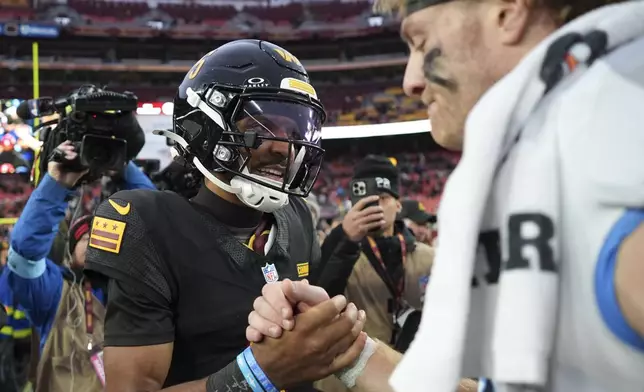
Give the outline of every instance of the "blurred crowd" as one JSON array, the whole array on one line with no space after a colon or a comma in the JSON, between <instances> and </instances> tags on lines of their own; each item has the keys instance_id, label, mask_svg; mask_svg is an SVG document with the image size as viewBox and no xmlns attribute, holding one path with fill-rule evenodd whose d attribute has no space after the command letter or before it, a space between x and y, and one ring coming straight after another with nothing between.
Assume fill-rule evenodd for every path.
<instances>
[{"instance_id":1,"label":"blurred crowd","mask_svg":"<svg viewBox=\"0 0 644 392\"><path fill-rule=\"evenodd\" d=\"M32 192L33 188L29 181L29 177L25 175L11 174L0 174L0 264L5 265L12 228L17 220ZM91 214L105 197L104 190L104 185L98 179L95 183L83 185L80 193L80 197L75 199L70 202L69 209L67 216L68 222L72 217L72 213L83 215ZM76 209L80 202L80 209Z\"/></svg>"},{"instance_id":2,"label":"blurred crowd","mask_svg":"<svg viewBox=\"0 0 644 392\"><path fill-rule=\"evenodd\" d=\"M400 172L400 180L402 192L407 198L421 201L428 210L435 211L446 179L458 161L460 155L444 150L438 150L429 152L421 152L399 153L391 156L396 162ZM314 188L314 192L321 209L321 216L326 219L333 219L344 214L351 205L349 201L349 186L355 165L361 159L361 155L347 155L325 162L322 170Z\"/></svg>"},{"instance_id":3,"label":"blurred crowd","mask_svg":"<svg viewBox=\"0 0 644 392\"><path fill-rule=\"evenodd\" d=\"M0 218L13 218L18 217L30 195L32 189L28 182L28 178L22 175L2 174L4 175L0 175Z\"/></svg>"}]
</instances>

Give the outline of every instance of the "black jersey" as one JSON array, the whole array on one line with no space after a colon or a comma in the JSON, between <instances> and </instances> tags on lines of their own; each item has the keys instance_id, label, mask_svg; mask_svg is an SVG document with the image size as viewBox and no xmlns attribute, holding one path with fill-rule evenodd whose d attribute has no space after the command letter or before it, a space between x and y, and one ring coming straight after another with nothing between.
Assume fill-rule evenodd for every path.
<instances>
[{"instance_id":1,"label":"black jersey","mask_svg":"<svg viewBox=\"0 0 644 392\"><path fill-rule=\"evenodd\" d=\"M110 279L108 294L105 336L106 346L141 346L174 342L173 357L165 387L200 379L218 371L235 358L248 344L245 337L248 316L255 298L261 295L261 289L268 279L302 279L315 272L320 259L320 251L310 212L302 198L291 198L287 206L271 215L277 230L274 243L265 257L254 252L228 227L235 222L222 223L217 217L219 212L170 192L136 190L119 192L100 205L93 222L85 269L91 274L98 273ZM242 209L233 217L239 217L247 208L224 202L228 209ZM217 197L208 190L201 191L210 193L206 197Z\"/></svg>"}]
</instances>

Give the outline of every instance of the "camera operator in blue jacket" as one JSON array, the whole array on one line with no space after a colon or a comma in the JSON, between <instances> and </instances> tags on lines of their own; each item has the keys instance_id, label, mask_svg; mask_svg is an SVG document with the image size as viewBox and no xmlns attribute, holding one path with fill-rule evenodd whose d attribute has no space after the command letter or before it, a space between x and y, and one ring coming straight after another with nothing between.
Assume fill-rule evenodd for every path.
<instances>
[{"instance_id":1,"label":"camera operator in blue jacket","mask_svg":"<svg viewBox=\"0 0 644 392\"><path fill-rule=\"evenodd\" d=\"M91 287L91 282L83 277L82 273L89 236L92 228L92 216L83 216L70 225L67 257L63 266L57 265L47 257L58 230L58 225L64 218L69 199L73 196L78 183L87 171L79 172L66 171L64 165L50 160L47 167L47 173L32 194L14 228L10 244L7 266L3 272L16 299L24 307L30 320L39 333L41 358L38 368L37 390L56 392L66 390L62 385L73 386L75 390L91 391L100 390L102 356L101 349L104 292L98 287ZM124 188L129 189L156 189L151 181L131 160L123 172ZM56 149L69 161L76 159L77 153L70 142L64 142ZM68 369L71 362L80 361L71 367L79 372L70 378L56 369L59 361L66 361ZM94 370L84 364L92 363ZM101 364L95 363L99 356Z\"/></svg>"}]
</instances>

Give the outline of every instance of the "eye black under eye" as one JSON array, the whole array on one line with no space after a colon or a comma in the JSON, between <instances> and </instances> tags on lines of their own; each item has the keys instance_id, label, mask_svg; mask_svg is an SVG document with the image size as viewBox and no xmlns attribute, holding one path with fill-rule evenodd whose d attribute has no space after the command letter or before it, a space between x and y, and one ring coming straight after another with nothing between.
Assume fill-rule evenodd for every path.
<instances>
[{"instance_id":1,"label":"eye black under eye","mask_svg":"<svg viewBox=\"0 0 644 392\"><path fill-rule=\"evenodd\" d=\"M435 71L436 60L443 54L440 48L434 48L429 51L425 56L423 66L423 70L424 76L427 80L431 82L442 86L451 89L455 89L456 87L455 83L438 75Z\"/></svg>"},{"instance_id":2,"label":"eye black under eye","mask_svg":"<svg viewBox=\"0 0 644 392\"><path fill-rule=\"evenodd\" d=\"M423 69L425 75L428 79L433 73L434 66L436 59L442 55L442 52L440 48L433 48L426 54L424 58Z\"/></svg>"}]
</instances>

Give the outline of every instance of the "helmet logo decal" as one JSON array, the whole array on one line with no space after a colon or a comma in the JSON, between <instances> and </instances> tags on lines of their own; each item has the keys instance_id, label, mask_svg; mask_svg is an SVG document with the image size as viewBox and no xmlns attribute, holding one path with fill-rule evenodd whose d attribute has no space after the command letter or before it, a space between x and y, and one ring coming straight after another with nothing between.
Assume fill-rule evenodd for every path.
<instances>
[{"instance_id":1,"label":"helmet logo decal","mask_svg":"<svg viewBox=\"0 0 644 392\"><path fill-rule=\"evenodd\" d=\"M244 82L244 86L255 87L268 87L270 84L260 77L254 77L248 79Z\"/></svg>"},{"instance_id":2,"label":"helmet logo decal","mask_svg":"<svg viewBox=\"0 0 644 392\"><path fill-rule=\"evenodd\" d=\"M315 89L308 83L304 81L298 79L290 78L284 78L281 82L280 87L284 89L288 89L296 92L305 94L317 99L317 95Z\"/></svg>"},{"instance_id":3,"label":"helmet logo decal","mask_svg":"<svg viewBox=\"0 0 644 392\"><path fill-rule=\"evenodd\" d=\"M212 50L201 58L197 63L195 63L188 74L188 79L192 80L193 79L198 75L204 64L207 57L211 55L215 50Z\"/></svg>"},{"instance_id":4,"label":"helmet logo decal","mask_svg":"<svg viewBox=\"0 0 644 392\"><path fill-rule=\"evenodd\" d=\"M279 54L281 58L290 63L294 63L301 66L302 65L300 61L294 56L290 53L283 49L278 48L274 48L275 52Z\"/></svg>"}]
</instances>

